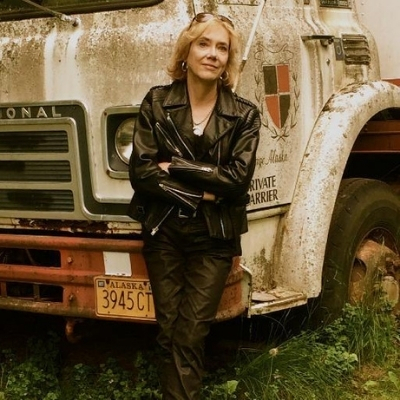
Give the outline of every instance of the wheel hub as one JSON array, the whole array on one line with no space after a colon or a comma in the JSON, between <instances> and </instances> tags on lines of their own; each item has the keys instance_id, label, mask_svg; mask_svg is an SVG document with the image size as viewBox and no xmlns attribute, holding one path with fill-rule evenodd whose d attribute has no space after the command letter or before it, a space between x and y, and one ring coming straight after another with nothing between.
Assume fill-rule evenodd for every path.
<instances>
[{"instance_id":1,"label":"wheel hub","mask_svg":"<svg viewBox=\"0 0 400 400\"><path fill-rule=\"evenodd\" d=\"M352 270L349 291L350 302L354 304L360 302L366 298L376 295L378 293L382 293L386 299L392 306L396 315L400 315L400 257L396 253L386 246L369 239L362 243L358 249Z\"/></svg>"}]
</instances>

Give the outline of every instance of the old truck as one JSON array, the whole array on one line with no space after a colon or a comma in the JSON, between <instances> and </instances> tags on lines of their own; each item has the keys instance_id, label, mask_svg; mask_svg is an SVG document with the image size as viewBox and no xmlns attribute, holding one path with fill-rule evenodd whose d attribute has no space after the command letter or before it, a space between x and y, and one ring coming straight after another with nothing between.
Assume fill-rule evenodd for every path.
<instances>
[{"instance_id":1,"label":"old truck","mask_svg":"<svg viewBox=\"0 0 400 400\"><path fill-rule=\"evenodd\" d=\"M71 336L77 319L92 318L147 322L155 321L151 289L142 255L141 226L125 214L133 193L128 178L128 162L131 151L132 130L141 100L151 86L170 82L165 70L177 35L196 13L205 11L230 17L243 38L241 74L234 91L258 105L262 118L261 138L248 208L249 230L243 237L243 256L234 262L219 309L218 321L241 315L259 315L311 303L331 316L338 313L346 301L358 301L380 284L395 310L399 311L400 174L400 48L393 16L398 10L397 0L289 0L0 0L0 308L65 316L67 334Z\"/></svg>"}]
</instances>

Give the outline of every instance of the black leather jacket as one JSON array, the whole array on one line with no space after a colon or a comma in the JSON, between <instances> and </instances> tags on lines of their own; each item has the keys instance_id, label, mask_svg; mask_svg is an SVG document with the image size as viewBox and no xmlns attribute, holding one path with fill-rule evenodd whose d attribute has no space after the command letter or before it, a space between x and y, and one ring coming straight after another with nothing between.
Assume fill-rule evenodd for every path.
<instances>
[{"instance_id":1,"label":"black leather jacket","mask_svg":"<svg viewBox=\"0 0 400 400\"><path fill-rule=\"evenodd\" d=\"M248 200L247 193L254 170L259 139L260 119L258 110L252 103L236 95L226 88L220 89L215 108L197 148L193 136L191 111L185 82L175 82L170 85L154 87L148 93L143 100L134 130L133 147L129 170L131 183L135 192L129 208L128 215L144 224L145 228L155 234L162 223L177 206L191 212L200 208L206 219L211 237L232 239L247 231L246 204ZM211 192L217 196L217 202L202 201L203 191ZM168 174L159 167L158 162L171 162Z\"/></svg>"}]
</instances>

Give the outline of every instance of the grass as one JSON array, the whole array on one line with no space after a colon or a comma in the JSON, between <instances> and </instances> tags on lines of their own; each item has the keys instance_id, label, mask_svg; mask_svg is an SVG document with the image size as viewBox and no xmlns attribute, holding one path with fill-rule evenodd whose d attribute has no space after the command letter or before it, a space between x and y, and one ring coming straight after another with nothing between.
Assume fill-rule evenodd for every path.
<instances>
[{"instance_id":1,"label":"grass","mask_svg":"<svg viewBox=\"0 0 400 400\"><path fill-rule=\"evenodd\" d=\"M398 400L400 388L400 365L399 356L400 332L398 323L385 303L377 302L372 305L346 306L341 317L331 324L317 330L303 332L272 346L271 341L255 348L236 351L232 360L214 365L205 378L202 399L207 400L311 400L315 399L334 400ZM142 400L161 399L157 368L156 355L152 349L138 352L132 360L125 360L124 365L111 357L96 365L80 362L69 365L64 365L59 335L49 332L44 337L31 339L24 350L0 347L0 400ZM219 353L216 358L220 358L225 354Z\"/></svg>"},{"instance_id":2,"label":"grass","mask_svg":"<svg viewBox=\"0 0 400 400\"><path fill-rule=\"evenodd\" d=\"M390 312L390 307L380 301L368 306L364 305L356 307L347 305L343 311L343 315L333 323L316 331L305 332L288 340L277 347L251 354L245 354L246 361L242 361L242 366L239 377L246 398L253 400L278 400L346 399L373 399L399 399L398 391L400 384L400 364L398 359L400 338L398 323Z\"/></svg>"}]
</instances>

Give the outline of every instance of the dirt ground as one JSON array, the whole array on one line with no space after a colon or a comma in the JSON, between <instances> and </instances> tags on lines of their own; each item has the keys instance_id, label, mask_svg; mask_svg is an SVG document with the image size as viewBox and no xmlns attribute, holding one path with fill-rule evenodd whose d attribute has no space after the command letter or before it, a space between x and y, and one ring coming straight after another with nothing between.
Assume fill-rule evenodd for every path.
<instances>
[{"instance_id":1,"label":"dirt ground","mask_svg":"<svg viewBox=\"0 0 400 400\"><path fill-rule=\"evenodd\" d=\"M132 365L138 351L150 351L156 348L157 325L153 324L142 324L95 320L85 320L75 326L75 334L81 338L75 343L70 343L67 339L65 333L65 326L66 322L63 317L12 311L0 310L0 349L11 349L15 352L20 353L22 357L26 351L28 341L37 338L43 338L51 331L61 338L60 351L64 366L72 366L80 363L92 365L98 365L113 357L125 368L129 369ZM249 321L239 318L238 319L213 325L210 335L207 341L206 354L208 363L215 363L215 359L220 364L214 367L223 367L224 363L232 361L236 357L238 349L242 346L255 345L248 337L249 327ZM252 332L263 333L254 325Z\"/></svg>"},{"instance_id":2,"label":"dirt ground","mask_svg":"<svg viewBox=\"0 0 400 400\"><path fill-rule=\"evenodd\" d=\"M104 321L86 320L77 324L75 330L80 339L75 343L70 343L67 339L65 333L65 319L62 317L0 310L0 341L2 349L13 349L14 351L25 352L27 347L27 343L29 339L44 337L48 332L52 332L61 338L60 347L64 365L74 365L79 363L90 364L99 364L112 357L118 360L123 364L131 365L137 351L149 349L156 345L156 339L157 329L156 325L147 325Z\"/></svg>"}]
</instances>

